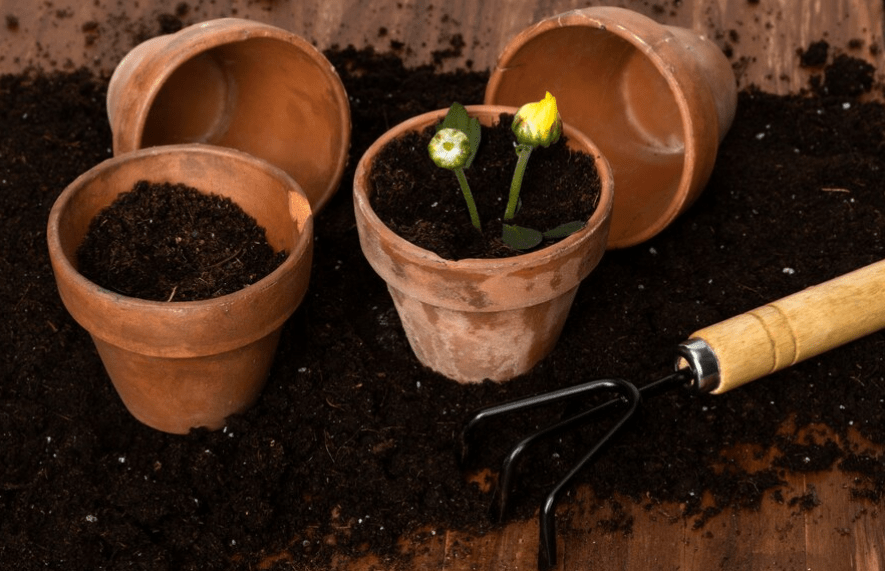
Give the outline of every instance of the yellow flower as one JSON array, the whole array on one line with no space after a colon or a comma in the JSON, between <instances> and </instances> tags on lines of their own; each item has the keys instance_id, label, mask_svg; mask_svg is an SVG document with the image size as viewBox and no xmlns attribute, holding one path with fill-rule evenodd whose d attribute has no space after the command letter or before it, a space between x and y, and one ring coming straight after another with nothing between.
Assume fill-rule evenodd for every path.
<instances>
[{"instance_id":1,"label":"yellow flower","mask_svg":"<svg viewBox=\"0 0 885 571\"><path fill-rule=\"evenodd\" d=\"M431 158L437 166L451 170L463 167L466 163L471 153L470 145L468 136L460 130L452 128L444 128L437 132L428 145L428 151Z\"/></svg>"},{"instance_id":2,"label":"yellow flower","mask_svg":"<svg viewBox=\"0 0 885 571\"><path fill-rule=\"evenodd\" d=\"M525 145L529 145L533 147L542 146L547 147L559 140L562 129L562 122L558 112L555 97L547 91L545 98L540 101L523 105L516 114L513 122L512 129L519 143Z\"/></svg>"}]
</instances>

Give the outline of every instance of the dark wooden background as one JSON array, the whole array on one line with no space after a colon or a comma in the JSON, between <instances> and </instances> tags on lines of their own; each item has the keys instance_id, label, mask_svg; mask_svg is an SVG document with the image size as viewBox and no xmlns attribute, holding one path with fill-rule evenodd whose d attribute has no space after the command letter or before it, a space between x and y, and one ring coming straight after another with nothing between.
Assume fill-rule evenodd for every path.
<instances>
[{"instance_id":1,"label":"dark wooden background","mask_svg":"<svg viewBox=\"0 0 885 571\"><path fill-rule=\"evenodd\" d=\"M407 64L430 62L432 51L448 48L454 34L461 34L465 43L461 56L446 62L451 67L460 67L470 60L476 69L492 68L503 46L522 29L543 18L577 8L599 5L622 6L647 15L664 24L691 28L712 38L722 49L731 51L741 88L752 83L772 93L795 92L806 84L807 72L798 66L797 51L818 40L826 40L836 53L847 53L868 60L881 70L885 61L885 10L880 0L487 0L191 0L145 0L126 2L103 0L0 0L0 15L6 20L0 30L0 73L18 71L29 66L64 69L85 65L110 72L146 27L155 32L160 14L175 14L181 5L188 7L182 21L193 22L231 15L275 24L304 37L322 49L336 45L373 46L385 52L393 39L408 46Z\"/></svg>"},{"instance_id":2,"label":"dark wooden background","mask_svg":"<svg viewBox=\"0 0 885 571\"><path fill-rule=\"evenodd\" d=\"M722 49L730 51L740 88L753 84L777 94L795 92L805 85L809 71L799 67L798 51L819 40L827 40L833 53L845 53L868 60L881 71L885 62L885 11L882 0L624 0L613 2L562 0L399 0L387 2L364 0L199 0L187 2L181 19L187 23L231 15L275 24L301 35L322 49L337 45L371 46L386 52L392 39L408 46L407 64L428 63L432 51L448 48L454 34L461 34L465 43L461 56L447 61L449 67L460 67L471 61L475 69L490 68L510 38L539 19L579 7L607 4L635 9L665 24L692 28L711 37ZM784 497L797 497L813 491L821 504L809 511L767 498L759 511L745 510L721 514L698 531L678 515L681 506L661 506L649 512L627 500L622 504L634 521L632 535L591 532L600 513L585 513L594 500L563 503L574 530L560 538L560 568L569 570L790 571L864 571L885 569L885 532L878 506L852 500L844 474L836 472L789 475ZM0 15L6 19L0 30L0 73L19 72L26 68L71 69L85 65L108 74L145 31L156 31L159 16L180 10L181 1L160 1L0 0ZM404 550L417 554L416 568L446 570L503 570L534 569L537 550L537 522L528 520L480 538L445 530L404 539ZM382 562L367 560L337 562L340 569L385 568ZM581 532L581 521L586 521L586 534Z\"/></svg>"}]
</instances>

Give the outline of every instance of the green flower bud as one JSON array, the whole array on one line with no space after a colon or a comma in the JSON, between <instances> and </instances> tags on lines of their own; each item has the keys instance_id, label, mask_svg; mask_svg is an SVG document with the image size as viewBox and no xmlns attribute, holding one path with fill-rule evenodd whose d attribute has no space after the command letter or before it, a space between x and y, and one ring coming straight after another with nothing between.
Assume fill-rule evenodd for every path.
<instances>
[{"instance_id":1,"label":"green flower bud","mask_svg":"<svg viewBox=\"0 0 885 571\"><path fill-rule=\"evenodd\" d=\"M428 151L431 158L436 165L442 168L452 170L463 167L467 162L471 154L471 151L468 136L460 130L451 128L445 128L438 131L434 136L428 146Z\"/></svg>"},{"instance_id":2,"label":"green flower bud","mask_svg":"<svg viewBox=\"0 0 885 571\"><path fill-rule=\"evenodd\" d=\"M547 91L545 98L539 102L529 103L522 106L514 117L512 128L517 140L521 144L535 147L540 146L547 147L559 140L562 129L562 122L558 112L555 97Z\"/></svg>"}]
</instances>

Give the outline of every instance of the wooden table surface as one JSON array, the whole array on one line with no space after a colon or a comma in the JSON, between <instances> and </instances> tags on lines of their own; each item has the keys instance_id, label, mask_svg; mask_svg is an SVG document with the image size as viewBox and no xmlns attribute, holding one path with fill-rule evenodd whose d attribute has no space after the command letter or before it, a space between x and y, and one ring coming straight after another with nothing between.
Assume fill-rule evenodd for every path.
<instances>
[{"instance_id":1,"label":"wooden table surface","mask_svg":"<svg viewBox=\"0 0 885 571\"><path fill-rule=\"evenodd\" d=\"M613 514L611 500L599 501L588 489L580 489L560 502L558 513L558 570L569 571L871 571L885 569L885 530L879 505L851 496L851 477L835 468L829 471L779 474L786 484L767 494L758 508L727 509L696 528L696 518L682 516L682 505L657 504L650 507L627 498L615 498L619 512ZM512 571L537 569L538 539L538 520L511 522L483 535L439 529L423 529L402 540L402 552L412 557L409 569L448 571L472 571L479 570ZM355 560L341 558L332 568L340 571L401 570L400 565L372 556ZM735 451L734 458L751 471L766 468L770 463L749 449ZM632 520L632 524L613 531L601 529L600 521L615 518L620 522ZM287 558L285 552L268 558L268 563ZM840 439L825 431L826 438Z\"/></svg>"},{"instance_id":2,"label":"wooden table surface","mask_svg":"<svg viewBox=\"0 0 885 571\"><path fill-rule=\"evenodd\" d=\"M475 69L491 69L504 46L521 30L546 17L577 8L602 5L626 7L646 15L663 24L691 28L709 37L731 55L741 87L753 84L769 92L783 94L797 91L807 84L809 70L800 68L797 50L825 39L836 53L849 53L885 70L885 9L879 0L656 0L450 0L443 2L428 0L194 0L187 2L148 0L129 2L58 0L37 3L31 0L0 0L0 13L6 20L0 36L0 73L15 72L30 66L46 68L72 68L84 65L109 73L145 32L157 33L161 14L174 14L180 5L186 7L180 19L188 24L219 17L233 16L271 23L303 36L322 49L334 46L372 47L387 52L391 41L402 42L407 48L403 56L409 65L431 62L433 51L450 48L453 35L460 34L464 43L460 56L446 60L446 68L462 67L470 60Z\"/></svg>"},{"instance_id":3,"label":"wooden table surface","mask_svg":"<svg viewBox=\"0 0 885 571\"><path fill-rule=\"evenodd\" d=\"M572 570L750 571L774 570L793 571L849 571L885 569L885 533L876 505L851 499L844 473L834 472L786 475L787 486L781 490L783 501L778 501L768 494L759 509L728 510L706 522L701 528L693 529L693 519L680 517L680 505L659 505L649 509L626 498L619 502L625 512L617 517L634 519L630 532L605 532L596 523L610 515L596 500L588 490L580 491L574 501L566 503L559 517L571 523L561 530L558 542L559 569ZM535 569L537 558L537 521L532 521L509 526L500 532L477 538L456 534L446 534L428 546L417 568L455 570L486 569ZM815 505L806 507L797 500L807 500Z\"/></svg>"},{"instance_id":4,"label":"wooden table surface","mask_svg":"<svg viewBox=\"0 0 885 571\"><path fill-rule=\"evenodd\" d=\"M273 1L267 0L189 1L181 20L192 22L233 15L272 23L310 39L320 48L351 45L387 51L392 39L407 45L407 64L430 62L432 51L447 48L454 34L461 33L465 44L461 54L445 64L457 68L472 60L475 69L491 68L507 41L523 28L544 17L587 5L612 4L637 10L665 24L690 27L713 38L719 46L730 53L741 88L753 84L776 94L796 92L806 84L810 71L799 67L797 50L824 38L835 53L847 53L885 69L885 7L880 0L717 0L587 2L574 0L396 1L332 0ZM830 472L786 475L781 502L769 494L758 510L746 509L721 513L696 530L677 505L658 505L650 509L626 499L620 502L633 521L631 533L601 531L597 524L608 509L587 490L578 490L575 498L561 503L559 547L560 569L605 571L624 570L735 571L760 570L867 571L885 568L885 530L876 504L851 498L850 477L834 468ZM85 65L108 74L144 30L156 31L159 14L174 12L180 3L143 0L139 3L68 0L35 3L31 0L0 0L0 11L6 20L0 36L0 73L18 72L32 66L48 69L70 69ZM535 569L537 553L537 521L515 522L480 537L446 530L425 530L403 540L403 550L415 556L415 569L458 570L488 569L493 570ZM337 561L338 569L387 569L387 562L371 559ZM790 499L817 499L819 503L808 510ZM287 558L283 552L267 559L267 563ZM760 462L746 450L743 461Z\"/></svg>"}]
</instances>

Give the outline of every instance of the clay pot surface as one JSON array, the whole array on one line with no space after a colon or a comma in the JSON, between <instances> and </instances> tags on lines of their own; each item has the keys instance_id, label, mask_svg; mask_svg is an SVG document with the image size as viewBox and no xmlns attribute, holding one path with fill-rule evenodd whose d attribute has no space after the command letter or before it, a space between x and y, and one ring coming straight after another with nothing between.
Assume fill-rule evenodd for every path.
<instances>
[{"instance_id":1,"label":"clay pot surface","mask_svg":"<svg viewBox=\"0 0 885 571\"><path fill-rule=\"evenodd\" d=\"M712 41L687 29L662 25L634 11L613 7L593 7L563 13L543 20L519 33L503 50L488 82L485 98L487 104L516 105L543 97L546 90L555 95L562 118L584 132L597 144L612 166L617 188L608 247L621 248L639 244L661 232L700 195L712 172L719 145L733 120L737 102L736 81L729 61Z\"/></svg>"},{"instance_id":2,"label":"clay pot surface","mask_svg":"<svg viewBox=\"0 0 885 571\"><path fill-rule=\"evenodd\" d=\"M50 257L61 299L75 320L90 333L105 367L124 404L137 419L153 428L172 433L186 433L193 427L221 428L227 416L249 409L259 397L272 362L283 323L298 307L308 286L313 248L313 218L308 200L296 182L282 170L242 152L207 145L191 144L147 148L106 160L80 176L63 191L50 212L47 234ZM264 227L271 247L289 252L282 265L262 280L231 294L208 300L170 303L136 299L111 292L86 279L77 270L76 250L83 241L92 218L138 181L183 183L201 191L230 198Z\"/></svg>"},{"instance_id":3,"label":"clay pot surface","mask_svg":"<svg viewBox=\"0 0 885 571\"><path fill-rule=\"evenodd\" d=\"M358 163L354 183L354 199L357 227L363 252L375 271L385 280L413 351L423 364L451 379L461 382L504 381L525 373L552 350L560 334L580 283L600 261L606 247L613 196L613 180L610 167L595 145L584 135L569 125L563 125L571 146L594 156L602 185L598 207L583 229L547 248L509 258L446 260L403 239L388 228L371 208L370 197L373 192L368 179L374 157L389 141L409 131L419 131L440 121L448 111L444 109L415 117L393 128L373 143ZM486 126L494 125L502 112L514 114L518 108L499 106L467 106L468 113Z\"/></svg>"},{"instance_id":4,"label":"clay pot surface","mask_svg":"<svg viewBox=\"0 0 885 571\"><path fill-rule=\"evenodd\" d=\"M349 103L343 84L330 62L306 40L282 29L258 22L234 18L221 18L190 26L173 34L156 37L137 46L120 61L110 80L107 97L107 111L113 134L113 150L115 155L150 146L197 142L239 149L284 169L298 182L308 197L315 214L320 211L339 186L348 155L351 128Z\"/></svg>"}]
</instances>

